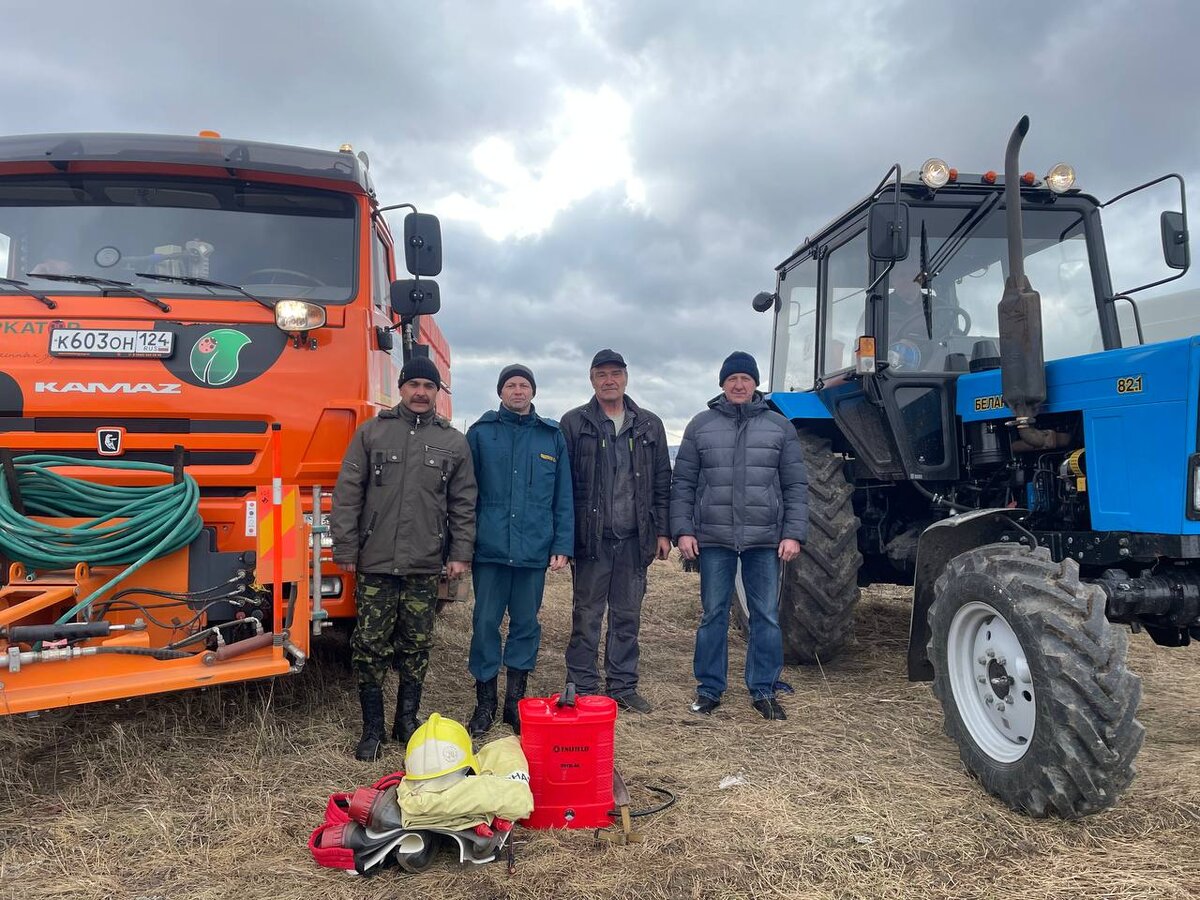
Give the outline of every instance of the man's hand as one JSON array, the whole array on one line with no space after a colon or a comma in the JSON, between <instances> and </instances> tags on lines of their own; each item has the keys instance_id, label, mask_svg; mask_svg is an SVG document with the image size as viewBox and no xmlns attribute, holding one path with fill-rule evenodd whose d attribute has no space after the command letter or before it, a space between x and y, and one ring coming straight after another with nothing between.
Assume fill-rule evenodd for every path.
<instances>
[{"instance_id":1,"label":"man's hand","mask_svg":"<svg viewBox=\"0 0 1200 900\"><path fill-rule=\"evenodd\" d=\"M671 543L669 538L665 536L657 536L657 547L656 558L659 560L666 560L669 556L671 548Z\"/></svg>"},{"instance_id":2,"label":"man's hand","mask_svg":"<svg viewBox=\"0 0 1200 900\"><path fill-rule=\"evenodd\" d=\"M693 560L697 558L700 552L696 538L692 535L683 535L678 538L677 545L682 556L688 560Z\"/></svg>"},{"instance_id":3,"label":"man's hand","mask_svg":"<svg viewBox=\"0 0 1200 900\"><path fill-rule=\"evenodd\" d=\"M470 568L470 563L463 561L449 561L447 564L447 579L455 579L461 577L467 573Z\"/></svg>"},{"instance_id":4,"label":"man's hand","mask_svg":"<svg viewBox=\"0 0 1200 900\"><path fill-rule=\"evenodd\" d=\"M793 539L783 539L780 543L778 549L778 555L781 561L785 562L789 562L794 559L800 554L801 546L799 542Z\"/></svg>"},{"instance_id":5,"label":"man's hand","mask_svg":"<svg viewBox=\"0 0 1200 900\"><path fill-rule=\"evenodd\" d=\"M559 572L568 566L568 557L565 555L553 555L550 560L550 565L549 567L551 572Z\"/></svg>"},{"instance_id":6,"label":"man's hand","mask_svg":"<svg viewBox=\"0 0 1200 900\"><path fill-rule=\"evenodd\" d=\"M346 563L338 563L339 567L348 573L353 574L356 572L356 562L348 562Z\"/></svg>"}]
</instances>

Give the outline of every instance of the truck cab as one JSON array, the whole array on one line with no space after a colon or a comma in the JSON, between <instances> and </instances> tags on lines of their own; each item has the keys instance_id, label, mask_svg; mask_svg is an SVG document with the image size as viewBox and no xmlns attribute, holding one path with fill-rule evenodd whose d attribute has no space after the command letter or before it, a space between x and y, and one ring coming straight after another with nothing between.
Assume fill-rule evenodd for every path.
<instances>
[{"instance_id":1,"label":"truck cab","mask_svg":"<svg viewBox=\"0 0 1200 900\"><path fill-rule=\"evenodd\" d=\"M105 458L180 465L199 482L201 515L218 553L253 550L258 518L254 491L277 475L303 490L305 514L321 523L346 445L358 424L398 401L397 372L412 353L433 357L444 379L437 412L451 415L450 348L432 317L441 302L433 276L442 265L438 220L413 210L405 219L405 243L398 248L371 180L367 158L347 145L329 151L230 139L206 131L197 137L136 134L52 134L0 138L0 429L9 457L48 452L87 461ZM314 624L354 616L353 580L318 553ZM271 432L280 431L280 473L272 472ZM397 256L415 277L398 278ZM136 483L139 474L112 476Z\"/></svg>"}]
</instances>

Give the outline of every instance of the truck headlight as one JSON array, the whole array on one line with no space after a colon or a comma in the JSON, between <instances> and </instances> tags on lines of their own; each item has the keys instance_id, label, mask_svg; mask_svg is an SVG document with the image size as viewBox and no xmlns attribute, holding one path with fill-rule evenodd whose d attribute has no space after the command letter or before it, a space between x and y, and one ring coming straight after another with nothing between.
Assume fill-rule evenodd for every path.
<instances>
[{"instance_id":1,"label":"truck headlight","mask_svg":"<svg viewBox=\"0 0 1200 900\"><path fill-rule=\"evenodd\" d=\"M323 326L326 321L326 312L323 306L299 300L280 300L275 304L274 309L276 324L279 329L288 332L300 332L312 330Z\"/></svg>"}]
</instances>

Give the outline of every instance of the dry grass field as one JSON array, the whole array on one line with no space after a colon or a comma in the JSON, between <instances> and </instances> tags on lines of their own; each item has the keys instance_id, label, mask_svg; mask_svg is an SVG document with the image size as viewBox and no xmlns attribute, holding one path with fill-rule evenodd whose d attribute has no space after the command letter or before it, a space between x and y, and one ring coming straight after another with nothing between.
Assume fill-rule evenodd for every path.
<instances>
[{"instance_id":1,"label":"dry grass field","mask_svg":"<svg viewBox=\"0 0 1200 900\"><path fill-rule=\"evenodd\" d=\"M379 765L357 764L347 753L357 736L357 705L351 677L329 653L291 679L48 713L36 719L0 719L0 896L28 898L365 898L838 897L1077 897L1174 898L1200 895L1200 668L1195 648L1163 651L1141 636L1132 641L1132 665L1144 678L1143 720L1148 732L1133 786L1116 809L1082 822L1025 819L989 799L964 773L928 687L904 680L908 592L892 588L864 591L855 644L842 659L822 669L785 670L796 694L783 698L789 721L764 723L739 688L744 646L732 639L732 692L711 721L690 715L692 636L698 616L698 579L671 562L653 566L643 620L643 687L656 709L650 717L622 716L617 725L617 759L639 807L654 802L638 785L659 784L675 792L679 802L665 813L637 820L646 842L632 847L599 847L590 832L518 832L516 875L499 863L464 872L444 858L427 874L412 877L392 868L368 880L314 866L305 845L330 792L366 783L402 765L402 752L392 744ZM465 668L470 625L470 605L461 602L442 616L423 711L468 716L474 692ZM555 575L546 594L542 662L531 683L535 694L559 689L569 622L569 579ZM720 789L727 775L742 775L742 784Z\"/></svg>"}]
</instances>

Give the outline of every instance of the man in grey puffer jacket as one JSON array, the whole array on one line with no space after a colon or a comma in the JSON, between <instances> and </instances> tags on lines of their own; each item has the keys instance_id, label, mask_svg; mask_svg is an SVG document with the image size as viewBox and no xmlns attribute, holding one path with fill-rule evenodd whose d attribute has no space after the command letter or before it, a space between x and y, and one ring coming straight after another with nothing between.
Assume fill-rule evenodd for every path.
<instances>
[{"instance_id":1,"label":"man in grey puffer jacket","mask_svg":"<svg viewBox=\"0 0 1200 900\"><path fill-rule=\"evenodd\" d=\"M807 531L807 481L800 442L790 421L770 409L758 390L759 370L752 355L738 350L725 359L718 378L723 393L687 425L677 456L672 485L670 519L672 535L685 559L699 558L703 614L696 639L693 671L699 685L692 711L709 715L719 704L726 687L728 663L728 615L739 559L748 608L750 631L744 677L754 707L769 721L787 718L774 693L783 662L782 638L778 621L780 560L786 563L798 555Z\"/></svg>"}]
</instances>

